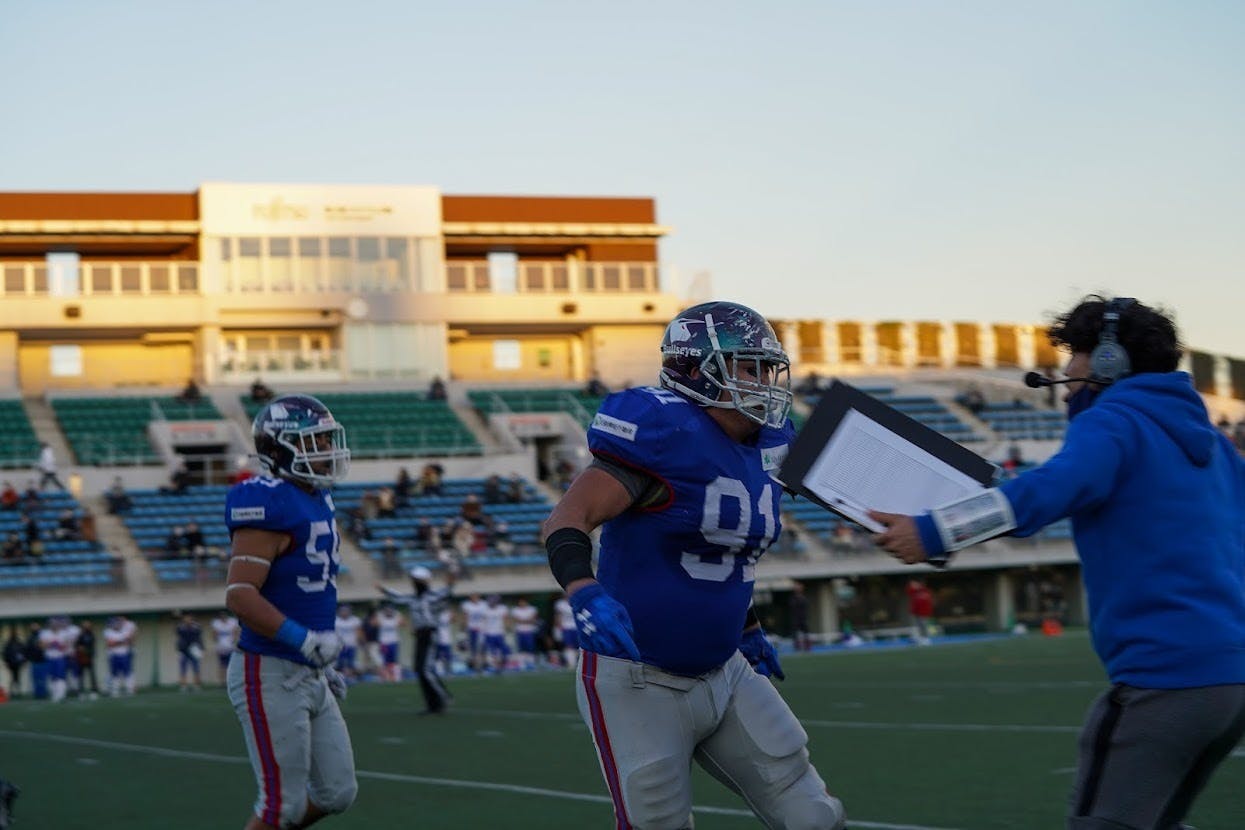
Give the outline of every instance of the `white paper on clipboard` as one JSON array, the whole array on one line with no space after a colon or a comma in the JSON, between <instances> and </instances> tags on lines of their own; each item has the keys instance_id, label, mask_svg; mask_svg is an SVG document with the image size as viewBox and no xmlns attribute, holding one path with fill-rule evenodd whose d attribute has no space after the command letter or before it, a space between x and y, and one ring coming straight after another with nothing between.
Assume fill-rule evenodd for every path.
<instances>
[{"instance_id":1,"label":"white paper on clipboard","mask_svg":"<svg viewBox=\"0 0 1245 830\"><path fill-rule=\"evenodd\" d=\"M983 484L950 464L859 412L849 410L803 478L803 486L835 509L874 532L881 532L885 529L867 516L868 510L908 514L918 514L984 489Z\"/></svg>"}]
</instances>

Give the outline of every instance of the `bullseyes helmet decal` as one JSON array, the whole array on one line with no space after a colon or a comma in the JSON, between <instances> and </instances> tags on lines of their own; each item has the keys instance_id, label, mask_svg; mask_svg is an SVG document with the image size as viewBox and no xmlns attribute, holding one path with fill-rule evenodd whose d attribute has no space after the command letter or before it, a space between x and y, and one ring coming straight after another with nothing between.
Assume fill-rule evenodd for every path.
<instances>
[{"instance_id":1,"label":"bullseyes helmet decal","mask_svg":"<svg viewBox=\"0 0 1245 830\"><path fill-rule=\"evenodd\" d=\"M663 358L659 384L684 395L703 406L734 409L758 424L779 427L785 422L792 404L789 360L770 324L757 312L740 304L719 301L701 304L681 312L667 327L661 346Z\"/></svg>"},{"instance_id":2,"label":"bullseyes helmet decal","mask_svg":"<svg viewBox=\"0 0 1245 830\"><path fill-rule=\"evenodd\" d=\"M258 412L253 422L252 433L259 460L269 474L318 487L327 487L347 476L350 464L350 451L347 445L344 427L336 421L329 410L316 398L306 395L287 395L273 400Z\"/></svg>"}]
</instances>

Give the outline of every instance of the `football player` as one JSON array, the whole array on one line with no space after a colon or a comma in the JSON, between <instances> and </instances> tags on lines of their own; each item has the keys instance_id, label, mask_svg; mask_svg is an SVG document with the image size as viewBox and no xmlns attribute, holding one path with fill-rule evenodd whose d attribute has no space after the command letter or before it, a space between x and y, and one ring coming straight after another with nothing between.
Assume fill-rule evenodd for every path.
<instances>
[{"instance_id":1,"label":"football player","mask_svg":"<svg viewBox=\"0 0 1245 830\"><path fill-rule=\"evenodd\" d=\"M256 415L251 433L265 474L233 486L227 496L225 519L232 536L225 605L241 621L241 635L227 672L229 697L240 719L260 792L245 830L307 827L326 815L344 812L356 798L357 786L351 742L337 702L347 694L344 680L331 668L343 644L333 628L337 604L336 576L340 565L339 539L332 500L327 488L345 476L351 459L343 428L320 401L301 394L274 399Z\"/></svg>"},{"instance_id":2,"label":"football player","mask_svg":"<svg viewBox=\"0 0 1245 830\"><path fill-rule=\"evenodd\" d=\"M338 614L334 622L334 629L342 641L343 645L336 664L337 670L347 677L352 678L356 677L358 672L357 659L358 646L361 638L360 633L362 625L362 621L353 611L349 605L341 605L338 609Z\"/></svg>"},{"instance_id":3,"label":"football player","mask_svg":"<svg viewBox=\"0 0 1245 830\"><path fill-rule=\"evenodd\" d=\"M222 609L212 621L211 625L213 632L218 665L219 676L223 684L231 656L236 647L236 643L239 631L239 622Z\"/></svg>"},{"instance_id":4,"label":"football player","mask_svg":"<svg viewBox=\"0 0 1245 830\"><path fill-rule=\"evenodd\" d=\"M136 625L123 616L114 616L109 618L103 636L108 655L109 671L108 693L112 696L134 693L133 654L133 642L136 632Z\"/></svg>"},{"instance_id":5,"label":"football player","mask_svg":"<svg viewBox=\"0 0 1245 830\"><path fill-rule=\"evenodd\" d=\"M844 826L844 811L809 761L806 732L766 675L783 678L780 665L751 608L755 564L779 533L780 484L773 478L791 440L789 362L770 324L757 312L732 302L711 302L686 309L668 325L661 346L660 387L633 388L607 397L587 433L594 460L576 479L543 526L551 569L573 606L582 651L576 690L580 712L592 734L619 827L674 829L692 827L691 760L740 795L768 828L835 830ZM590 532L603 525L598 573L593 571Z\"/></svg>"},{"instance_id":6,"label":"football player","mask_svg":"<svg viewBox=\"0 0 1245 830\"><path fill-rule=\"evenodd\" d=\"M481 658L483 642L483 628L487 603L477 594L471 594L467 599L459 604L467 634L467 642L469 655L468 662L472 670L479 671L481 667Z\"/></svg>"},{"instance_id":7,"label":"football player","mask_svg":"<svg viewBox=\"0 0 1245 830\"><path fill-rule=\"evenodd\" d=\"M537 636L540 625L538 617L538 609L530 604L526 599L521 597L509 612L514 624L516 651L520 669L534 669L536 664Z\"/></svg>"}]
</instances>

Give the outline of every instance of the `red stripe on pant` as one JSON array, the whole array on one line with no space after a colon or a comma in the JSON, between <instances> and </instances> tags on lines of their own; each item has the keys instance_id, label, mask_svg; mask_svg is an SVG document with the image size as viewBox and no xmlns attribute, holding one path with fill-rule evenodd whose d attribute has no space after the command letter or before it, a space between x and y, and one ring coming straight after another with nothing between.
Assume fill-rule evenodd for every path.
<instances>
[{"instance_id":1,"label":"red stripe on pant","mask_svg":"<svg viewBox=\"0 0 1245 830\"><path fill-rule=\"evenodd\" d=\"M581 674L588 703L593 734L614 807L617 830L632 830L626 813L622 790L599 696L595 688L596 672L598 657L595 653L584 651L581 663Z\"/></svg>"},{"instance_id":2,"label":"red stripe on pant","mask_svg":"<svg viewBox=\"0 0 1245 830\"><path fill-rule=\"evenodd\" d=\"M260 655L247 653L245 657L245 688L251 725L260 761L264 793L264 804L260 819L265 823L275 827L280 826L281 808L281 794L280 771L276 761L268 722L264 711L260 673Z\"/></svg>"}]
</instances>

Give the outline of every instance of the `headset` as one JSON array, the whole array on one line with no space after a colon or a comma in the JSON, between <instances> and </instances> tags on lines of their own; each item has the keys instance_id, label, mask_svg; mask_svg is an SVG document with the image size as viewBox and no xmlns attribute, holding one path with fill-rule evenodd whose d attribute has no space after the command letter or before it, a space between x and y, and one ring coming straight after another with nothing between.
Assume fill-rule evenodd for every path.
<instances>
[{"instance_id":1,"label":"headset","mask_svg":"<svg viewBox=\"0 0 1245 830\"><path fill-rule=\"evenodd\" d=\"M1118 297L1108 302L1103 313L1103 326L1098 343L1090 354L1089 363L1090 380L1103 385L1109 385L1131 373L1131 363L1128 353L1118 342L1120 316L1137 302L1134 298Z\"/></svg>"}]
</instances>

